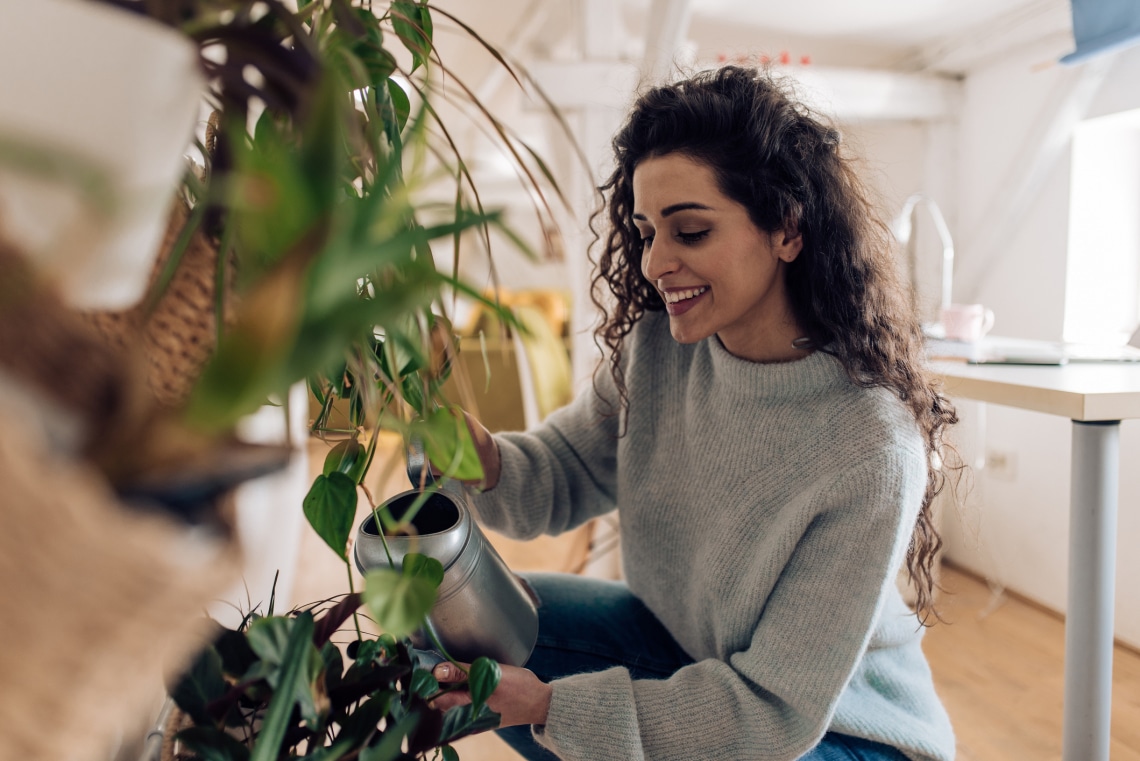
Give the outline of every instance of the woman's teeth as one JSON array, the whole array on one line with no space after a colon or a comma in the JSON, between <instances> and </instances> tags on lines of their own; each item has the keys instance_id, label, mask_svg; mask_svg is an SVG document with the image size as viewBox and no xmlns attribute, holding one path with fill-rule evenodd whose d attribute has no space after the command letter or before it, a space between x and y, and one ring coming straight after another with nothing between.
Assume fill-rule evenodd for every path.
<instances>
[{"instance_id":1,"label":"woman's teeth","mask_svg":"<svg viewBox=\"0 0 1140 761\"><path fill-rule=\"evenodd\" d=\"M687 299L693 298L707 291L709 287L700 287L698 288L664 293L664 298L667 303L674 304Z\"/></svg>"}]
</instances>

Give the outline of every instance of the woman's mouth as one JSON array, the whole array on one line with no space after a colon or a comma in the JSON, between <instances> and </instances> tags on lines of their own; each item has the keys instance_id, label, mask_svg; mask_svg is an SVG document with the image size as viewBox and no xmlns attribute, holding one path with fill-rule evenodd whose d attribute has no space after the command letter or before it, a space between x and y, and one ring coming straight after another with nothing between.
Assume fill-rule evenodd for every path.
<instances>
[{"instance_id":1,"label":"woman's mouth","mask_svg":"<svg viewBox=\"0 0 1140 761\"><path fill-rule=\"evenodd\" d=\"M663 292L662 295L666 305L667 311L670 316L679 316L693 307L709 289L706 285L700 287Z\"/></svg>"}]
</instances>

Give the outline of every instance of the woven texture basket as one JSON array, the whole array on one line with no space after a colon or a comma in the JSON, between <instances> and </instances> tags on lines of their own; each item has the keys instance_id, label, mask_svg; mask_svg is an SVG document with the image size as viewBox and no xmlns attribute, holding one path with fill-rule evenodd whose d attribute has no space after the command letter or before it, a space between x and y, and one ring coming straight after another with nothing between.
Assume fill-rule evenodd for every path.
<instances>
[{"instance_id":1,"label":"woven texture basket","mask_svg":"<svg viewBox=\"0 0 1140 761\"><path fill-rule=\"evenodd\" d=\"M123 350L140 353L145 363L147 384L160 404L173 407L183 403L216 345L217 320L218 247L199 230L195 233L177 265L174 275L149 314L147 300L130 310L122 312L89 312L85 317L108 343ZM149 293L160 287L159 281L189 214L187 206L179 199L172 208L161 249L150 278ZM235 300L233 296L234 261L226 262L223 290L225 295L224 318L227 322L234 316Z\"/></svg>"},{"instance_id":2,"label":"woven texture basket","mask_svg":"<svg viewBox=\"0 0 1140 761\"><path fill-rule=\"evenodd\" d=\"M109 318L100 338L88 319L59 302L16 251L0 242L0 421L0 587L0 759L104 761L119 738L140 731L139 719L150 713L167 674L182 672L206 635L204 609L241 574L240 553L221 508L213 527L193 529L166 516L125 506L87 456L109 431L126 431L155 411L155 400L145 387L170 400L184 393L208 351L192 350L213 334L212 292L188 274L180 274L162 306L167 328L188 339L174 348L153 319L143 327L136 314ZM190 255L208 265L212 250L202 242ZM203 297L212 302L205 315L187 304ZM180 228L176 210L170 229Z\"/></svg>"}]
</instances>

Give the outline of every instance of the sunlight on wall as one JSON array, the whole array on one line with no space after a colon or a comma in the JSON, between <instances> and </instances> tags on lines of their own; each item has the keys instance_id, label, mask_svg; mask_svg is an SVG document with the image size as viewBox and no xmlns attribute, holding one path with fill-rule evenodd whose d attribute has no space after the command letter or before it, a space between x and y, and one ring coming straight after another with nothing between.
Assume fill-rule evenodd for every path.
<instances>
[{"instance_id":1,"label":"sunlight on wall","mask_svg":"<svg viewBox=\"0 0 1140 761\"><path fill-rule=\"evenodd\" d=\"M1140 321L1140 113L1139 109L1083 121L1075 130L1072 151L1072 173L1064 335L1065 341L1123 345Z\"/></svg>"}]
</instances>

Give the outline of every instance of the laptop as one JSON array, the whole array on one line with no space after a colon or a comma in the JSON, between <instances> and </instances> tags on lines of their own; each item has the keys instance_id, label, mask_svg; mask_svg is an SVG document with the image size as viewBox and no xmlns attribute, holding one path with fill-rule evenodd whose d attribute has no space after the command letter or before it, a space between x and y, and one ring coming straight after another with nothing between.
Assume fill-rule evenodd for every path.
<instances>
[{"instance_id":1,"label":"laptop","mask_svg":"<svg viewBox=\"0 0 1140 761\"><path fill-rule=\"evenodd\" d=\"M1010 338L998 336L988 336L977 342L971 343L934 339L928 339L928 356L933 359L955 359L964 360L971 364L1013 364L1058 366L1073 363L1140 363L1140 327L1126 345L1120 346Z\"/></svg>"}]
</instances>

